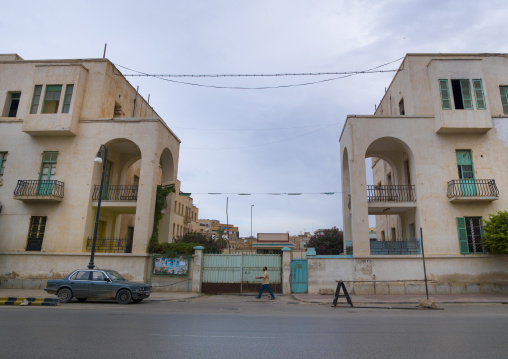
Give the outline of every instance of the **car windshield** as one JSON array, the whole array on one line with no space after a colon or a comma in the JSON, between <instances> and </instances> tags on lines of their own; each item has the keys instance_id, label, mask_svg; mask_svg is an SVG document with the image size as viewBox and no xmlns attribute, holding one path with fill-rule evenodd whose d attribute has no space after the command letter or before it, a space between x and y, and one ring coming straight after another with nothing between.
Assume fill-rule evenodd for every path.
<instances>
[{"instance_id":1,"label":"car windshield","mask_svg":"<svg viewBox=\"0 0 508 359\"><path fill-rule=\"evenodd\" d=\"M108 271L105 271L110 278L114 281L125 281L126 279L121 276L117 271L110 270L106 270Z\"/></svg>"}]
</instances>

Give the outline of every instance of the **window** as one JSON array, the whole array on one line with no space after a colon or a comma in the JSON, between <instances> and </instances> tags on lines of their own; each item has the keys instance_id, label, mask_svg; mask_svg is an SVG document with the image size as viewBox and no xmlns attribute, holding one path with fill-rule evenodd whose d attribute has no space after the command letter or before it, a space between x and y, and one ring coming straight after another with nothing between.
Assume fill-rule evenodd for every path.
<instances>
[{"instance_id":1,"label":"window","mask_svg":"<svg viewBox=\"0 0 508 359\"><path fill-rule=\"evenodd\" d=\"M453 95L453 102L455 110L470 109L474 109L471 91L471 84L469 79L450 79L451 87L451 91ZM486 104L483 90L482 79L473 79L472 82L476 103L476 107L478 110L482 110L486 109ZM439 82L442 109L448 110L452 110L450 92L448 80L444 79L440 79Z\"/></svg>"},{"instance_id":2,"label":"window","mask_svg":"<svg viewBox=\"0 0 508 359\"><path fill-rule=\"evenodd\" d=\"M483 234L482 221L482 217L456 217L458 233L460 252L461 254L474 253L483 253L484 251L481 241Z\"/></svg>"},{"instance_id":3,"label":"window","mask_svg":"<svg viewBox=\"0 0 508 359\"><path fill-rule=\"evenodd\" d=\"M21 93L22 92L9 92L7 95L7 99L6 104L3 115L5 117L16 117L17 115L17 110L18 110Z\"/></svg>"},{"instance_id":4,"label":"window","mask_svg":"<svg viewBox=\"0 0 508 359\"><path fill-rule=\"evenodd\" d=\"M42 111L42 113L46 114L51 113L57 113L59 105L61 92L62 90L62 85L46 85L46 89Z\"/></svg>"},{"instance_id":5,"label":"window","mask_svg":"<svg viewBox=\"0 0 508 359\"><path fill-rule=\"evenodd\" d=\"M105 276L103 272L101 271L93 271L92 274L92 280L95 281L104 281Z\"/></svg>"},{"instance_id":6,"label":"window","mask_svg":"<svg viewBox=\"0 0 508 359\"><path fill-rule=\"evenodd\" d=\"M500 86L501 101L502 103L503 109L503 113L506 115L508 115L508 86Z\"/></svg>"},{"instance_id":7,"label":"window","mask_svg":"<svg viewBox=\"0 0 508 359\"><path fill-rule=\"evenodd\" d=\"M46 196L53 194L53 182L56 172L56 166L57 162L58 152L44 152L39 176L39 181L37 189L37 195Z\"/></svg>"},{"instance_id":8,"label":"window","mask_svg":"<svg viewBox=\"0 0 508 359\"><path fill-rule=\"evenodd\" d=\"M7 152L0 152L0 180L3 176L5 165L6 158L7 156Z\"/></svg>"},{"instance_id":9,"label":"window","mask_svg":"<svg viewBox=\"0 0 508 359\"><path fill-rule=\"evenodd\" d=\"M458 80L451 80L452 90L454 101L455 109L473 109L473 104L471 95L470 84L468 79L462 79Z\"/></svg>"},{"instance_id":10,"label":"window","mask_svg":"<svg viewBox=\"0 0 508 359\"><path fill-rule=\"evenodd\" d=\"M122 110L122 106L116 102L115 101L114 113L113 117L123 117L124 115L123 111Z\"/></svg>"},{"instance_id":11,"label":"window","mask_svg":"<svg viewBox=\"0 0 508 359\"><path fill-rule=\"evenodd\" d=\"M71 279L80 280L86 281L90 279L90 271L78 271L76 275Z\"/></svg>"},{"instance_id":12,"label":"window","mask_svg":"<svg viewBox=\"0 0 508 359\"><path fill-rule=\"evenodd\" d=\"M56 173L56 167L58 155L58 152L44 152L43 155L40 174L39 179L42 180L53 180Z\"/></svg>"},{"instance_id":13,"label":"window","mask_svg":"<svg viewBox=\"0 0 508 359\"><path fill-rule=\"evenodd\" d=\"M68 84L70 85L66 85L66 88L64 97L64 101L62 109L62 113L69 113L70 106L73 92L73 84Z\"/></svg>"},{"instance_id":14,"label":"window","mask_svg":"<svg viewBox=\"0 0 508 359\"><path fill-rule=\"evenodd\" d=\"M439 82L440 92L442 107L443 110L451 110L451 104L449 91L448 84L448 80L446 80L440 79Z\"/></svg>"},{"instance_id":15,"label":"window","mask_svg":"<svg viewBox=\"0 0 508 359\"><path fill-rule=\"evenodd\" d=\"M404 99L402 98L399 103L399 114L401 115L405 115L404 103Z\"/></svg>"},{"instance_id":16,"label":"window","mask_svg":"<svg viewBox=\"0 0 508 359\"><path fill-rule=\"evenodd\" d=\"M480 79L474 79L472 80L473 84L473 88L476 100L476 106L478 110L484 110L486 109L486 105L483 91L482 80Z\"/></svg>"},{"instance_id":17,"label":"window","mask_svg":"<svg viewBox=\"0 0 508 359\"><path fill-rule=\"evenodd\" d=\"M43 216L32 216L30 222L28 238L26 251L41 251L42 245L46 224L47 217Z\"/></svg>"},{"instance_id":18,"label":"window","mask_svg":"<svg viewBox=\"0 0 508 359\"><path fill-rule=\"evenodd\" d=\"M31 107L30 112L30 114L35 114L37 113L40 100L40 98L42 90L42 85L36 85L34 89L34 93Z\"/></svg>"}]
</instances>

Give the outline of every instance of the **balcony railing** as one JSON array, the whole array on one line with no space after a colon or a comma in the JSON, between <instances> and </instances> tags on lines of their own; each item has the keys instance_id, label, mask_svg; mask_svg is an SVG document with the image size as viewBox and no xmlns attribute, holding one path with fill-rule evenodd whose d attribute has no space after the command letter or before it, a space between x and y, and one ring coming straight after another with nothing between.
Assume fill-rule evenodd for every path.
<instances>
[{"instance_id":1,"label":"balcony railing","mask_svg":"<svg viewBox=\"0 0 508 359\"><path fill-rule=\"evenodd\" d=\"M467 199L473 197L480 199L492 199L490 200L498 199L499 195L499 191L496 185L495 180L491 179L459 179L455 180L448 181L448 186L447 197L451 199L456 198L458 199L463 198Z\"/></svg>"},{"instance_id":2,"label":"balcony railing","mask_svg":"<svg viewBox=\"0 0 508 359\"><path fill-rule=\"evenodd\" d=\"M370 251L371 255L416 255L421 254L421 247L419 239L409 239L411 240L388 241L370 241Z\"/></svg>"},{"instance_id":3,"label":"balcony railing","mask_svg":"<svg viewBox=\"0 0 508 359\"><path fill-rule=\"evenodd\" d=\"M414 185L368 185L367 188L368 201L371 202L378 201L376 202L395 201L404 202L416 200L415 187Z\"/></svg>"},{"instance_id":4,"label":"balcony railing","mask_svg":"<svg viewBox=\"0 0 508 359\"><path fill-rule=\"evenodd\" d=\"M44 197L45 200L49 197L60 199L64 197L64 183L56 180L18 180L17 186L14 191L14 197L17 199L36 199Z\"/></svg>"},{"instance_id":5,"label":"balcony railing","mask_svg":"<svg viewBox=\"0 0 508 359\"><path fill-rule=\"evenodd\" d=\"M104 185L102 193L102 201L136 201L138 192L138 185ZM99 193L100 185L95 185L92 199L96 202L99 198Z\"/></svg>"},{"instance_id":6,"label":"balcony railing","mask_svg":"<svg viewBox=\"0 0 508 359\"><path fill-rule=\"evenodd\" d=\"M132 239L124 238L96 238L96 244L95 248L96 252L111 253L132 253ZM86 249L91 250L93 242L93 238L87 237L87 245Z\"/></svg>"}]
</instances>

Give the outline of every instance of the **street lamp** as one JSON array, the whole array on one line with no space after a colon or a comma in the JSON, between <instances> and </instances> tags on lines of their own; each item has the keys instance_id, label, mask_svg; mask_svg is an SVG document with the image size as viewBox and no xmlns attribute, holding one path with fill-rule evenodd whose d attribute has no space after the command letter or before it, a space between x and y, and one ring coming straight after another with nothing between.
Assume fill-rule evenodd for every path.
<instances>
[{"instance_id":1,"label":"street lamp","mask_svg":"<svg viewBox=\"0 0 508 359\"><path fill-rule=\"evenodd\" d=\"M94 268L94 257L97 237L98 225L99 221L100 211L102 196L104 177L106 166L107 159L108 147L102 144L101 145L94 161L98 163L103 163L102 169L101 180L99 191L99 196L95 224L93 238L90 260L88 266L89 270ZM102 152L104 149L104 159L102 159Z\"/></svg>"},{"instance_id":2,"label":"street lamp","mask_svg":"<svg viewBox=\"0 0 508 359\"><path fill-rule=\"evenodd\" d=\"M251 205L251 237L253 237L252 226L252 209L254 206L255 205Z\"/></svg>"}]
</instances>

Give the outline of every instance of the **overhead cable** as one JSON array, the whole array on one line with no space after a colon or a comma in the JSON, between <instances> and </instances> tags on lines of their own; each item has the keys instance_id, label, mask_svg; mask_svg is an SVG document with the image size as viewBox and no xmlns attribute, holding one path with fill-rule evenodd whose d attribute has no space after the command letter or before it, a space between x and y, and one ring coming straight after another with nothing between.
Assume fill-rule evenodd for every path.
<instances>
[{"instance_id":1,"label":"overhead cable","mask_svg":"<svg viewBox=\"0 0 508 359\"><path fill-rule=\"evenodd\" d=\"M215 74L181 75L167 74L155 75L136 70L117 64L114 65L130 71L136 72L136 74L126 74L122 76L136 76L151 77L170 82L175 83L201 87L220 89L253 90L257 90L285 88L310 85L327 82L362 74L368 74L388 72L396 72L400 70L375 70L381 67L385 66L403 59L403 57L398 59L363 71L337 72L307 73L292 73L270 74ZM306 76L322 76L324 75L342 75L337 77L322 80L296 84L290 84L274 86L251 87L235 86L224 86L208 85L172 80L167 77L212 77L216 78L221 77L273 77Z\"/></svg>"}]
</instances>

